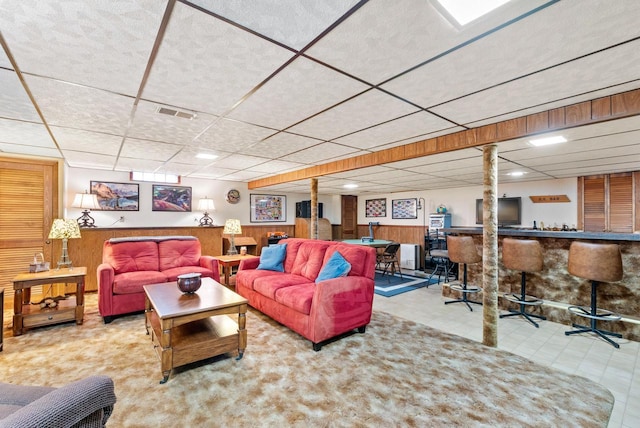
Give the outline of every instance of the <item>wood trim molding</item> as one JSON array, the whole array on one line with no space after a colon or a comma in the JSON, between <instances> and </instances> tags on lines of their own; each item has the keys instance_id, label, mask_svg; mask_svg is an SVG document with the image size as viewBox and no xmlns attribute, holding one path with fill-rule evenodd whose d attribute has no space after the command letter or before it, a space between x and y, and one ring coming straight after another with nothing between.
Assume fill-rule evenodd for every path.
<instances>
[{"instance_id":1,"label":"wood trim molding","mask_svg":"<svg viewBox=\"0 0 640 428\"><path fill-rule=\"evenodd\" d=\"M551 131L564 129L633 116L640 114L640 89L638 89L546 111L454 133L376 152L336 161L299 170L251 181L247 184L250 190L272 185L280 184L399 161L505 141Z\"/></svg>"}]
</instances>

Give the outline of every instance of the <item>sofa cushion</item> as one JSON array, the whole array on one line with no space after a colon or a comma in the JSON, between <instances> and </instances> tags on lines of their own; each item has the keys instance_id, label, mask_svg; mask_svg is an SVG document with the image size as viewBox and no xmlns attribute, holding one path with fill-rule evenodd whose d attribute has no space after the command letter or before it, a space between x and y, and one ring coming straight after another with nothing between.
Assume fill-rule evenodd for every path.
<instances>
[{"instance_id":1,"label":"sofa cushion","mask_svg":"<svg viewBox=\"0 0 640 428\"><path fill-rule=\"evenodd\" d=\"M327 261L324 264L319 274L315 281L316 283L321 281L335 278L340 277L347 276L351 268L351 264L345 260L339 251L334 251Z\"/></svg>"},{"instance_id":2,"label":"sofa cushion","mask_svg":"<svg viewBox=\"0 0 640 428\"><path fill-rule=\"evenodd\" d=\"M299 247L293 268L291 272L293 274L304 276L311 281L315 281L324 263L324 258L326 250L329 245L327 241L308 240Z\"/></svg>"},{"instance_id":3,"label":"sofa cushion","mask_svg":"<svg viewBox=\"0 0 640 428\"><path fill-rule=\"evenodd\" d=\"M262 277L257 277L253 283L253 289L257 292L273 300L275 300L276 291L282 288L310 282L307 278L298 275L283 273L276 275L269 275Z\"/></svg>"},{"instance_id":4,"label":"sofa cushion","mask_svg":"<svg viewBox=\"0 0 640 428\"><path fill-rule=\"evenodd\" d=\"M254 290L254 283L257 278L261 278L269 276L274 276L281 275L281 272L271 271L252 269L240 269L236 275L236 288L240 285L248 288Z\"/></svg>"},{"instance_id":5,"label":"sofa cushion","mask_svg":"<svg viewBox=\"0 0 640 428\"><path fill-rule=\"evenodd\" d=\"M162 272L154 271L137 271L133 272L127 272L120 274L114 276L113 293L116 294L127 294L142 293L144 285L167 282L167 277Z\"/></svg>"},{"instance_id":6,"label":"sofa cushion","mask_svg":"<svg viewBox=\"0 0 640 428\"><path fill-rule=\"evenodd\" d=\"M312 302L315 291L315 284L311 282L302 284L294 285L278 289L275 294L275 298L276 302L280 303L297 311L306 315L310 314Z\"/></svg>"},{"instance_id":7,"label":"sofa cushion","mask_svg":"<svg viewBox=\"0 0 640 428\"><path fill-rule=\"evenodd\" d=\"M350 263L351 269L348 275L351 276L363 276L373 278L374 271L373 266L375 263L375 250L370 248L358 245L340 243L327 249L325 256L325 264L330 258L334 252L339 251L346 261Z\"/></svg>"},{"instance_id":8,"label":"sofa cushion","mask_svg":"<svg viewBox=\"0 0 640 428\"><path fill-rule=\"evenodd\" d=\"M213 274L212 271L206 268L198 266L184 266L168 269L161 272L166 276L168 281L177 281L178 274L179 275L191 273L200 273L202 277L206 277L213 278Z\"/></svg>"},{"instance_id":9,"label":"sofa cushion","mask_svg":"<svg viewBox=\"0 0 640 428\"><path fill-rule=\"evenodd\" d=\"M185 266L199 266L199 262L201 255L201 243L197 240L166 240L164 241L158 242L159 270L164 271L173 268Z\"/></svg>"},{"instance_id":10,"label":"sofa cushion","mask_svg":"<svg viewBox=\"0 0 640 428\"><path fill-rule=\"evenodd\" d=\"M260 262L257 268L259 270L268 270L273 271L284 272L284 268L283 263L285 258L286 252L287 244L276 244L268 247L262 248L260 259Z\"/></svg>"},{"instance_id":11,"label":"sofa cushion","mask_svg":"<svg viewBox=\"0 0 640 428\"><path fill-rule=\"evenodd\" d=\"M158 245L156 242L146 241L144 242L124 242L113 244L106 242L103 254L103 261L112 265L116 274L139 271L159 271L158 250Z\"/></svg>"}]
</instances>

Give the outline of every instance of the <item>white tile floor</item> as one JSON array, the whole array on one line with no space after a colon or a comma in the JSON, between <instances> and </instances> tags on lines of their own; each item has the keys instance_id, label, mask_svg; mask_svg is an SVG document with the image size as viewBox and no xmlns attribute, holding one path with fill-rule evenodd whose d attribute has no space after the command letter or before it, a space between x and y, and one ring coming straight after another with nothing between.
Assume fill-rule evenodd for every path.
<instances>
[{"instance_id":1,"label":"white tile floor","mask_svg":"<svg viewBox=\"0 0 640 428\"><path fill-rule=\"evenodd\" d=\"M498 348L526 357L536 362L573 374L583 376L599 383L609 389L615 397L615 403L609 426L611 428L640 428L640 343L623 339L616 339L621 346L617 349L602 340L590 334L583 334L568 336L563 335L569 326L547 321L540 321L540 328L536 328L521 317L510 317L499 320ZM442 285L433 285L428 288L423 288L389 298L375 295L373 309L386 312L477 341L482 342L482 307L474 305L471 313L463 303L444 305L445 298L441 296Z\"/></svg>"}]
</instances>

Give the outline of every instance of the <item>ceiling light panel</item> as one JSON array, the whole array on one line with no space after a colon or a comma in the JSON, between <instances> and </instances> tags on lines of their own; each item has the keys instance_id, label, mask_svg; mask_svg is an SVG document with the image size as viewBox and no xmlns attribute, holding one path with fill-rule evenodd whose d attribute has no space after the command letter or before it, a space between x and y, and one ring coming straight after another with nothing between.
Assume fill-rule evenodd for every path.
<instances>
[{"instance_id":1,"label":"ceiling light panel","mask_svg":"<svg viewBox=\"0 0 640 428\"><path fill-rule=\"evenodd\" d=\"M383 121L391 120L417 111L416 107L377 90L371 90L331 109L293 127L289 131L329 140L375 125Z\"/></svg>"},{"instance_id":2,"label":"ceiling light panel","mask_svg":"<svg viewBox=\"0 0 640 428\"><path fill-rule=\"evenodd\" d=\"M44 125L37 123L26 123L18 121L0 118L0 142L15 144L24 144L46 148L57 148L47 131Z\"/></svg>"},{"instance_id":3,"label":"ceiling light panel","mask_svg":"<svg viewBox=\"0 0 640 428\"><path fill-rule=\"evenodd\" d=\"M217 115L223 114L280 66L294 55L289 51L182 3L177 2L153 68L143 94L144 99L175 106L187 106L194 110Z\"/></svg>"},{"instance_id":4,"label":"ceiling light panel","mask_svg":"<svg viewBox=\"0 0 640 428\"><path fill-rule=\"evenodd\" d=\"M230 117L248 122L279 129L283 129L369 88L370 87L353 79L308 59L300 57L269 81L255 93L241 104L231 113Z\"/></svg>"},{"instance_id":5,"label":"ceiling light panel","mask_svg":"<svg viewBox=\"0 0 640 428\"><path fill-rule=\"evenodd\" d=\"M283 156L281 160L301 163L309 165L310 164L319 164L328 161L328 160L342 156L350 156L356 153L354 149L331 143L324 143L314 146L286 156Z\"/></svg>"},{"instance_id":6,"label":"ceiling light panel","mask_svg":"<svg viewBox=\"0 0 640 428\"><path fill-rule=\"evenodd\" d=\"M464 124L514 111L535 105L539 105L564 98L637 79L638 75L635 54L640 48L640 40L613 48L601 55L590 56L484 91L453 101L431 109L433 112L451 119L459 123ZM606 59L610 56L617 59L613 62ZM616 89L611 89L612 94L619 91ZM546 111L548 105L539 108ZM595 96L590 94L589 99ZM564 100L567 105L571 103Z\"/></svg>"},{"instance_id":7,"label":"ceiling light panel","mask_svg":"<svg viewBox=\"0 0 640 428\"><path fill-rule=\"evenodd\" d=\"M244 123L233 120L223 119L218 119L193 141L193 146L213 150L234 151L238 151L245 147L252 145L273 134L276 131L269 129Z\"/></svg>"},{"instance_id":8,"label":"ceiling light panel","mask_svg":"<svg viewBox=\"0 0 640 428\"><path fill-rule=\"evenodd\" d=\"M26 81L34 96L48 124L68 127L85 130L123 135L128 123L133 106L134 98L115 94L110 92L33 76L25 76Z\"/></svg>"},{"instance_id":9,"label":"ceiling light panel","mask_svg":"<svg viewBox=\"0 0 640 428\"><path fill-rule=\"evenodd\" d=\"M244 2L229 2L210 0L192 0L193 3L229 19L295 49L300 49L305 46L358 2L358 0L324 0L320 2L301 2L297 0L262 1Z\"/></svg>"},{"instance_id":10,"label":"ceiling light panel","mask_svg":"<svg viewBox=\"0 0 640 428\"><path fill-rule=\"evenodd\" d=\"M22 72L41 75L90 86L98 84L100 88L135 96L138 89L163 15L166 2L152 0L111 2L75 0L22 0L3 2L0 17L0 28Z\"/></svg>"},{"instance_id":11,"label":"ceiling light panel","mask_svg":"<svg viewBox=\"0 0 640 428\"><path fill-rule=\"evenodd\" d=\"M181 150L181 145L164 143L156 141L152 141L129 138L126 138L122 147L121 156L126 157L147 159L164 162L169 160Z\"/></svg>"},{"instance_id":12,"label":"ceiling light panel","mask_svg":"<svg viewBox=\"0 0 640 428\"><path fill-rule=\"evenodd\" d=\"M6 70L0 69L0 88L3 88L0 92L0 117L16 119L34 122L42 122L33 104L29 98L15 72Z\"/></svg>"},{"instance_id":13,"label":"ceiling light panel","mask_svg":"<svg viewBox=\"0 0 640 428\"><path fill-rule=\"evenodd\" d=\"M66 150L81 151L116 156L120 149L123 138L121 136L75 129L52 126L51 130L61 149Z\"/></svg>"},{"instance_id":14,"label":"ceiling light panel","mask_svg":"<svg viewBox=\"0 0 640 428\"><path fill-rule=\"evenodd\" d=\"M269 137L262 141L257 142L238 151L239 153L253 155L275 158L279 158L286 155L314 146L322 143L323 141L288 133L282 132Z\"/></svg>"}]
</instances>

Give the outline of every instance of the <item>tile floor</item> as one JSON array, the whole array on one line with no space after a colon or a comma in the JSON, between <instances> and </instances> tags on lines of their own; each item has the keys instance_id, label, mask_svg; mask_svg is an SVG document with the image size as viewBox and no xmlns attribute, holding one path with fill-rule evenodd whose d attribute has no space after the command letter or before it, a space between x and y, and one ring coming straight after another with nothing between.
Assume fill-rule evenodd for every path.
<instances>
[{"instance_id":1,"label":"tile floor","mask_svg":"<svg viewBox=\"0 0 640 428\"><path fill-rule=\"evenodd\" d=\"M616 339L621 345L619 350L590 334L564 336L568 326L548 321L540 321L540 328L536 328L521 317L499 319L498 348L526 357L536 362L573 374L583 376L599 383L609 389L615 397L615 403L609 426L611 428L633 428L640 427L640 343L623 339ZM440 284L387 298L375 295L373 309L386 312L477 341L482 341L482 307L474 305L471 313L464 304L443 305L446 298L441 296L442 286Z\"/></svg>"}]
</instances>

